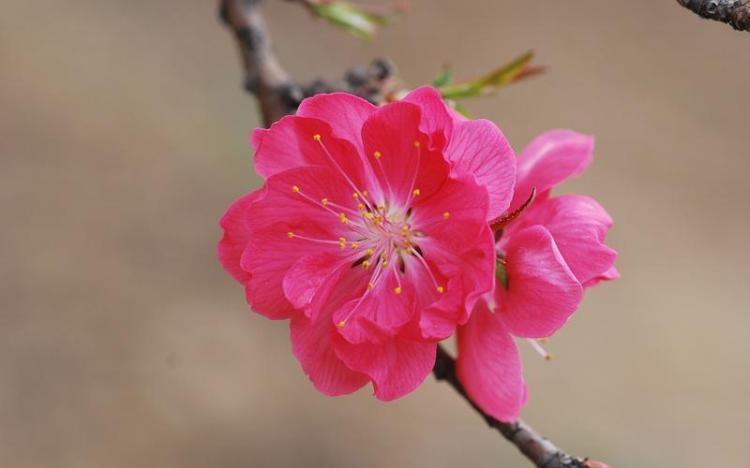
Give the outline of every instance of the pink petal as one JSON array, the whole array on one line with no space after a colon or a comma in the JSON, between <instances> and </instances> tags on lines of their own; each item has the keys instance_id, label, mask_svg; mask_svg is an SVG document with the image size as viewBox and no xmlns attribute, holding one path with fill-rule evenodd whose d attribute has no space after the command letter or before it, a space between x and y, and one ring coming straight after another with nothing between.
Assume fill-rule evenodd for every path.
<instances>
[{"instance_id":1,"label":"pink petal","mask_svg":"<svg viewBox=\"0 0 750 468\"><path fill-rule=\"evenodd\" d=\"M585 284L602 275L612 267L617 255L615 251L604 244L607 232L612 225L612 219L596 201L588 197L576 195L563 195L536 202L518 221L518 226L510 225L514 229L521 229L527 226L538 224L543 226L551 233L560 252L573 273L581 284Z\"/></svg>"},{"instance_id":2,"label":"pink petal","mask_svg":"<svg viewBox=\"0 0 750 468\"><path fill-rule=\"evenodd\" d=\"M487 227L475 241L462 251L457 253L442 249L434 251L430 247L425 247L425 254L433 260L441 274L449 278L445 292L440 299L421 313L419 325L424 338L442 340L452 335L457 325L466 323L475 304L481 296L493 290L495 286L495 251L492 231Z\"/></svg>"},{"instance_id":3,"label":"pink petal","mask_svg":"<svg viewBox=\"0 0 750 468\"><path fill-rule=\"evenodd\" d=\"M552 130L537 137L524 149L517 161L517 179L515 193L510 206L511 211L522 205L529 197L534 187L539 195L544 193L572 176L579 175L587 168L591 161L593 156L594 141L592 137L567 130Z\"/></svg>"},{"instance_id":4,"label":"pink petal","mask_svg":"<svg viewBox=\"0 0 750 468\"><path fill-rule=\"evenodd\" d=\"M458 351L456 363L458 376L472 400L486 413L501 421L512 422L518 419L522 407L526 401L526 390L519 353L511 335L498 316L490 311L484 302L480 301L475 308L468 323L458 329L457 344Z\"/></svg>"},{"instance_id":5,"label":"pink petal","mask_svg":"<svg viewBox=\"0 0 750 468\"><path fill-rule=\"evenodd\" d=\"M427 152L425 135L419 131L420 119L420 106L401 101L388 104L380 108L365 122L362 132L366 156L376 175L387 199L399 205L405 205L409 199L414 188L412 183L420 161L422 152ZM419 141L420 147L414 145Z\"/></svg>"},{"instance_id":6,"label":"pink petal","mask_svg":"<svg viewBox=\"0 0 750 468\"><path fill-rule=\"evenodd\" d=\"M551 234L543 226L535 225L513 233L508 239L505 248L506 255L505 259L508 279L508 289L498 285L499 305L499 315L512 334L523 337L538 338L551 336L563 325L577 308L582 298L582 287L573 274L560 253Z\"/></svg>"},{"instance_id":7,"label":"pink petal","mask_svg":"<svg viewBox=\"0 0 750 468\"><path fill-rule=\"evenodd\" d=\"M388 401L399 398L415 390L430 373L435 363L436 349L436 344L404 340L397 337L390 338L384 336L382 341L377 343L367 342L356 344L348 343L340 334L334 340L336 353L349 368L366 374L372 379L375 395L379 400Z\"/></svg>"},{"instance_id":8,"label":"pink petal","mask_svg":"<svg viewBox=\"0 0 750 468\"><path fill-rule=\"evenodd\" d=\"M309 317L301 314L294 317L290 323L290 327L293 352L301 364L303 369L318 390L324 394L331 396L347 394L357 390L366 384L370 380L367 376L361 373L351 370L337 357L333 348L332 338L336 333L331 317L334 310L339 307L346 296L338 295L334 293L339 286L340 272L329 279L318 291L315 300L317 313Z\"/></svg>"},{"instance_id":9,"label":"pink petal","mask_svg":"<svg viewBox=\"0 0 750 468\"><path fill-rule=\"evenodd\" d=\"M603 273L599 276L592 279L583 284L584 288L588 288L592 287L596 285L602 281L607 281L614 280L620 278L620 274L616 267L612 266L611 268Z\"/></svg>"},{"instance_id":10,"label":"pink petal","mask_svg":"<svg viewBox=\"0 0 750 468\"><path fill-rule=\"evenodd\" d=\"M456 123L449 145L445 152L447 158L453 165L452 174L468 174L473 176L479 184L486 188L489 194L489 201L488 220L496 218L508 209L513 193L513 188L515 184L515 155L508 141L495 124L487 120L468 120Z\"/></svg>"},{"instance_id":11,"label":"pink petal","mask_svg":"<svg viewBox=\"0 0 750 468\"><path fill-rule=\"evenodd\" d=\"M286 171L269 178L264 189L264 194L245 212L251 221L250 230L250 241L241 258L241 267L252 275L246 290L249 303L258 312L272 319L283 319L293 315L296 310L287 299L283 289L284 278L290 268L305 254L325 253L341 256L342 262L354 254L349 249L341 250L337 242L338 237L348 238L350 234L347 226L340 222L337 215L319 205L314 201L327 196L333 201L340 201L341 205L352 204L351 194L329 168L311 167ZM304 238L320 239L329 243L312 241ZM299 193L292 190L295 185L301 189ZM290 231L294 234L292 238L288 237ZM304 199L302 193L312 200Z\"/></svg>"},{"instance_id":12,"label":"pink petal","mask_svg":"<svg viewBox=\"0 0 750 468\"><path fill-rule=\"evenodd\" d=\"M347 177L360 188L365 185L363 159L353 144L346 140L335 137L329 124L321 120L295 116L285 116L271 126L270 130L253 133L253 141L259 145L255 155L255 166L257 173L266 178L294 168L315 166L328 167L335 173L337 178L345 182ZM320 136L320 142L315 139Z\"/></svg>"},{"instance_id":13,"label":"pink petal","mask_svg":"<svg viewBox=\"0 0 750 468\"><path fill-rule=\"evenodd\" d=\"M221 263L225 270L233 276L238 282L245 284L249 279L250 275L240 267L240 260L249 240L249 234L248 219L246 212L249 206L264 193L260 190L244 195L232 203L220 221L220 225L224 232L223 236L218 245L218 256Z\"/></svg>"},{"instance_id":14,"label":"pink petal","mask_svg":"<svg viewBox=\"0 0 750 468\"><path fill-rule=\"evenodd\" d=\"M302 117L316 118L330 124L333 131L333 136L347 140L355 146L360 152L364 152L361 133L363 124L377 108L369 102L361 98L348 93L333 93L329 94L319 94L303 100L298 109L296 115Z\"/></svg>"},{"instance_id":15,"label":"pink petal","mask_svg":"<svg viewBox=\"0 0 750 468\"><path fill-rule=\"evenodd\" d=\"M286 297L294 307L302 309L309 305L313 297L323 283L343 264L350 264L347 260L340 255L328 252L306 255L298 259L286 273L283 280L283 290Z\"/></svg>"},{"instance_id":16,"label":"pink petal","mask_svg":"<svg viewBox=\"0 0 750 468\"><path fill-rule=\"evenodd\" d=\"M353 299L335 312L333 319L336 324L346 322L339 331L347 340L353 343L376 340L382 335L395 335L400 327L406 324L415 315L417 308L417 290L415 284L405 281L401 281L401 291L398 295L395 290L398 285L393 269L388 268L373 289ZM362 284L362 292L366 291L369 275Z\"/></svg>"},{"instance_id":17,"label":"pink petal","mask_svg":"<svg viewBox=\"0 0 750 468\"><path fill-rule=\"evenodd\" d=\"M441 149L452 133L453 121L448 108L439 92L434 88L427 86L423 86L412 91L405 96L401 101L412 103L418 105L422 110L421 115L420 130L432 137L432 141L433 147Z\"/></svg>"},{"instance_id":18,"label":"pink petal","mask_svg":"<svg viewBox=\"0 0 750 468\"><path fill-rule=\"evenodd\" d=\"M488 196L486 189L477 184L471 176L463 176L459 178L451 178L445 181L440 190L431 196L419 199L413 206L413 224L415 228L424 233L428 242L439 241L442 248L448 251L461 251L468 245L473 244L487 225Z\"/></svg>"}]
</instances>

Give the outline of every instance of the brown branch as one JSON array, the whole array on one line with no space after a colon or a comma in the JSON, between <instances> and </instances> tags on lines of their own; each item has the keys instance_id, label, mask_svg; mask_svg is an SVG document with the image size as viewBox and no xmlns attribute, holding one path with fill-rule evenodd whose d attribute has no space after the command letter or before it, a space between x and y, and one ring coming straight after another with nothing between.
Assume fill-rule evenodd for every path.
<instances>
[{"instance_id":1,"label":"brown branch","mask_svg":"<svg viewBox=\"0 0 750 468\"><path fill-rule=\"evenodd\" d=\"M296 84L282 67L274 55L264 19L260 11L261 0L222 0L220 4L220 18L231 28L235 35L245 73L245 88L258 99L264 122L268 125L286 115L294 112L303 97L301 88Z\"/></svg>"},{"instance_id":2,"label":"brown branch","mask_svg":"<svg viewBox=\"0 0 750 468\"><path fill-rule=\"evenodd\" d=\"M457 393L463 397L491 428L498 430L506 439L517 447L532 463L541 468L602 468L608 466L603 463L571 456L564 452L547 439L540 435L526 423L520 420L513 423L506 423L497 420L480 409L475 402L471 400L456 374L455 361L442 347L438 346L436 362L432 372L437 380L447 382Z\"/></svg>"},{"instance_id":3,"label":"brown branch","mask_svg":"<svg viewBox=\"0 0 750 468\"><path fill-rule=\"evenodd\" d=\"M679 4L704 18L719 21L730 25L737 30L750 32L750 0L676 0Z\"/></svg>"},{"instance_id":4,"label":"brown branch","mask_svg":"<svg viewBox=\"0 0 750 468\"><path fill-rule=\"evenodd\" d=\"M262 0L220 0L220 17L235 35L245 74L245 89L256 97L259 103L264 123L267 127L285 115L294 113L303 98L324 92L343 91L357 95L376 103L382 102L395 86L395 67L386 59L376 59L367 67L354 67L347 71L343 79L333 83L318 79L307 85L302 85L293 80L280 64L271 46L271 40L260 9Z\"/></svg>"},{"instance_id":5,"label":"brown branch","mask_svg":"<svg viewBox=\"0 0 750 468\"><path fill-rule=\"evenodd\" d=\"M376 103L383 102L394 85L394 68L388 61L377 59L368 67L355 67L348 71L342 81L333 85L319 79L307 86L298 85L281 66L271 49L270 38L260 11L261 0L220 0L220 16L235 34L245 72L245 88L257 98L265 125L268 126L285 115L294 113L304 97L323 92L344 91L364 97ZM524 422L506 423L498 421L485 413L470 399L456 375L454 359L439 346L433 373L437 379L446 381L483 417L489 426L496 429L538 467L547 468L607 468L605 464L569 456L556 447L553 443L538 434Z\"/></svg>"}]
</instances>

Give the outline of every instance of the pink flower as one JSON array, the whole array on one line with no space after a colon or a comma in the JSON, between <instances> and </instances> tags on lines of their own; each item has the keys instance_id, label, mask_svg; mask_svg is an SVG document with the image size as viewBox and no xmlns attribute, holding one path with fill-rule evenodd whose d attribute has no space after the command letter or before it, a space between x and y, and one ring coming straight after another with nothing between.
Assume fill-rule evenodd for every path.
<instances>
[{"instance_id":1,"label":"pink flower","mask_svg":"<svg viewBox=\"0 0 750 468\"><path fill-rule=\"evenodd\" d=\"M347 394L372 381L377 398L388 401L413 391L433 369L437 341L451 336L458 325L465 324L479 298L494 289L495 245L489 223L510 207L515 179L515 157L505 137L491 122L454 119L436 90L420 87L403 100L379 108L348 94L319 95L303 101L296 116L286 116L267 130L256 130L252 136L256 171L266 179L264 187L237 200L220 221L225 233L219 245L219 257L226 270L245 286L247 299L254 310L272 319L290 319L292 350L317 389L328 395Z\"/></svg>"},{"instance_id":2,"label":"pink flower","mask_svg":"<svg viewBox=\"0 0 750 468\"><path fill-rule=\"evenodd\" d=\"M550 197L550 190L571 176L582 174L592 159L593 139L570 131L558 130L539 135L518 157L515 193L506 220L507 224L497 245L499 258L498 273L506 281L498 281L494 295L495 311L484 301L478 301L469 322L458 330L457 372L469 395L483 410L502 421L515 421L527 398L519 354L513 337L536 339L549 337L562 327L579 305L584 289L604 280L617 278L619 274L614 266L616 252L604 244L606 233L612 225L612 220L604 209L594 200L585 196L569 195ZM535 190L537 195L529 207L525 206Z\"/></svg>"}]
</instances>

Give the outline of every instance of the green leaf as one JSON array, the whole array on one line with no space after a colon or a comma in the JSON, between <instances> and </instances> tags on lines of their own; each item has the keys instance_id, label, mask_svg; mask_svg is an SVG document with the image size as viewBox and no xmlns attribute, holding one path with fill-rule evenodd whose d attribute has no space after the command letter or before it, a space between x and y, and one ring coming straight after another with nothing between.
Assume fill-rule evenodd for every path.
<instances>
[{"instance_id":1,"label":"green leaf","mask_svg":"<svg viewBox=\"0 0 750 468\"><path fill-rule=\"evenodd\" d=\"M377 13L365 11L364 7L360 6L344 1L308 0L306 4L314 14L326 20L332 24L345 30L362 39L371 40L379 27L386 24L389 16L385 13Z\"/></svg>"},{"instance_id":2,"label":"green leaf","mask_svg":"<svg viewBox=\"0 0 750 468\"><path fill-rule=\"evenodd\" d=\"M496 262L496 276L497 284L501 284L507 291L508 288L508 277L506 267L504 261L497 259Z\"/></svg>"},{"instance_id":3,"label":"green leaf","mask_svg":"<svg viewBox=\"0 0 750 468\"><path fill-rule=\"evenodd\" d=\"M451 68L445 67L441 72L432 82L432 86L439 88L448 85L452 81L453 77L453 72Z\"/></svg>"},{"instance_id":4,"label":"green leaf","mask_svg":"<svg viewBox=\"0 0 750 468\"><path fill-rule=\"evenodd\" d=\"M530 63L534 56L533 52L529 51L509 63L498 68L489 73L474 80L465 83L451 84L444 85L439 88L444 98L449 99L459 99L479 96L493 92L501 87L515 82L535 74L541 73L544 68L531 66Z\"/></svg>"}]
</instances>

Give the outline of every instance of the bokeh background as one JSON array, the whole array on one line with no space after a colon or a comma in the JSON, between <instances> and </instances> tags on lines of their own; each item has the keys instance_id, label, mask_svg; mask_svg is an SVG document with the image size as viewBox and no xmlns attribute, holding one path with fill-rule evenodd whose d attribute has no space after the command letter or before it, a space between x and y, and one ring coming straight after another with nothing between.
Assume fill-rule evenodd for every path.
<instances>
[{"instance_id":1,"label":"bokeh background","mask_svg":"<svg viewBox=\"0 0 750 468\"><path fill-rule=\"evenodd\" d=\"M219 218L232 199L260 185L251 165L247 133L258 124L256 104L241 88L242 75L232 38L217 21L214 1L3 0L0 27L0 467L524 467L526 462L445 385L429 380L414 394L388 405L374 400L368 390L337 399L324 398L310 386L290 351L287 327L248 312L241 287L222 272L215 257ZM556 359L547 364L522 344L531 398L523 417L567 450L605 460L617 467L747 467L750 301L748 107L750 36L701 20L671 0L537 2L413 0L411 12L367 45L314 19L296 5L269 0L265 9L279 57L299 79L339 77L344 69L378 56L392 57L408 85L427 83L447 62L468 79L533 47L549 73L466 105L476 115L497 121L518 150L543 129L566 127L597 135L596 159L587 174L562 188L597 197L617 221L608 241L620 251L621 280L591 290L576 318L549 343Z\"/></svg>"}]
</instances>

